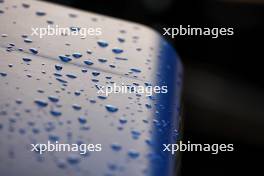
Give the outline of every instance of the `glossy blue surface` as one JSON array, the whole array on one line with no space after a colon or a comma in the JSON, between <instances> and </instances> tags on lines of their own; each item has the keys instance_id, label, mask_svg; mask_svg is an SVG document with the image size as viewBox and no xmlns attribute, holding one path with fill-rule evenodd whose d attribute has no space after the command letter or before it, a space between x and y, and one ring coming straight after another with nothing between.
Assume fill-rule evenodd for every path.
<instances>
[{"instance_id":1,"label":"glossy blue surface","mask_svg":"<svg viewBox=\"0 0 264 176\"><path fill-rule=\"evenodd\" d=\"M1 25L0 30L0 154L0 174L9 176L16 175L24 176L35 175L80 175L103 176L109 175L134 176L148 175L153 176L166 176L173 175L173 169L177 162L171 154L163 151L163 144L175 143L178 138L180 119L180 99L182 84L182 65L175 51L159 34L145 26L104 16L72 9L42 2L26 0L9 0L0 3L0 8L3 12L0 16ZM46 152L42 154L30 151L30 143L47 143L48 139L53 142L84 144L102 144L102 152L91 152L81 155L77 152ZM71 28L75 26L79 28L100 27L103 35L82 37L78 36L67 36L63 35L39 37L32 35L32 27L44 28L50 25ZM168 93L149 96L134 93L102 95L98 95L98 87L112 85L117 84L147 86L168 86Z\"/></svg>"}]
</instances>

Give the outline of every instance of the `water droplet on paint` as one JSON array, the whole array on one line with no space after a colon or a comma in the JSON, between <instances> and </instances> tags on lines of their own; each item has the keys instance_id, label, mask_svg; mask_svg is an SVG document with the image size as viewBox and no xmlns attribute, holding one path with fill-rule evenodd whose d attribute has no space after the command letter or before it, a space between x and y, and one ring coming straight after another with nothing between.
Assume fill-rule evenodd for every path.
<instances>
[{"instance_id":1,"label":"water droplet on paint","mask_svg":"<svg viewBox=\"0 0 264 176\"><path fill-rule=\"evenodd\" d=\"M66 167L67 166L65 161L60 159L60 160L57 161L57 167L62 168L60 169L65 169Z\"/></svg>"},{"instance_id":2,"label":"water droplet on paint","mask_svg":"<svg viewBox=\"0 0 264 176\"><path fill-rule=\"evenodd\" d=\"M30 40L32 39L26 38L24 40L25 43L32 43L34 41Z\"/></svg>"},{"instance_id":3,"label":"water droplet on paint","mask_svg":"<svg viewBox=\"0 0 264 176\"><path fill-rule=\"evenodd\" d=\"M36 100L34 101L35 103L36 104L40 107L45 107L49 104L45 101L43 100Z\"/></svg>"},{"instance_id":4,"label":"water droplet on paint","mask_svg":"<svg viewBox=\"0 0 264 176\"><path fill-rule=\"evenodd\" d=\"M118 38L118 40L120 43L124 43L125 41L125 39L123 38Z\"/></svg>"},{"instance_id":5,"label":"water droplet on paint","mask_svg":"<svg viewBox=\"0 0 264 176\"><path fill-rule=\"evenodd\" d=\"M62 65L56 64L55 67L55 69L59 71L62 70L63 66L62 68Z\"/></svg>"},{"instance_id":6,"label":"water droplet on paint","mask_svg":"<svg viewBox=\"0 0 264 176\"><path fill-rule=\"evenodd\" d=\"M31 7L30 6L29 4L23 3L22 2L22 7L27 8Z\"/></svg>"},{"instance_id":7,"label":"water droplet on paint","mask_svg":"<svg viewBox=\"0 0 264 176\"><path fill-rule=\"evenodd\" d=\"M37 11L36 14L38 16L45 16L46 14L46 12L42 11Z\"/></svg>"},{"instance_id":8,"label":"water droplet on paint","mask_svg":"<svg viewBox=\"0 0 264 176\"><path fill-rule=\"evenodd\" d=\"M78 119L79 123L84 124L88 121L83 117L79 117Z\"/></svg>"},{"instance_id":9,"label":"water droplet on paint","mask_svg":"<svg viewBox=\"0 0 264 176\"><path fill-rule=\"evenodd\" d=\"M73 93L77 96L81 95L81 92L80 91L76 91Z\"/></svg>"},{"instance_id":10,"label":"water droplet on paint","mask_svg":"<svg viewBox=\"0 0 264 176\"><path fill-rule=\"evenodd\" d=\"M33 61L29 58L25 58L27 57L23 58L22 57L23 61L28 62Z\"/></svg>"},{"instance_id":11,"label":"water droplet on paint","mask_svg":"<svg viewBox=\"0 0 264 176\"><path fill-rule=\"evenodd\" d=\"M38 50L35 48L30 48L29 51L34 54L38 54Z\"/></svg>"},{"instance_id":12,"label":"water droplet on paint","mask_svg":"<svg viewBox=\"0 0 264 176\"><path fill-rule=\"evenodd\" d=\"M72 18L76 18L78 16L75 14L70 13L69 16L70 17Z\"/></svg>"},{"instance_id":13,"label":"water droplet on paint","mask_svg":"<svg viewBox=\"0 0 264 176\"><path fill-rule=\"evenodd\" d=\"M145 104L146 108L151 109L153 107L149 104Z\"/></svg>"},{"instance_id":14,"label":"water droplet on paint","mask_svg":"<svg viewBox=\"0 0 264 176\"><path fill-rule=\"evenodd\" d=\"M74 154L70 154L67 158L67 162L72 165L78 164L80 161L80 160L79 156Z\"/></svg>"},{"instance_id":15,"label":"water droplet on paint","mask_svg":"<svg viewBox=\"0 0 264 176\"><path fill-rule=\"evenodd\" d=\"M138 73L142 72L141 71L140 69L134 68L129 69L133 72Z\"/></svg>"},{"instance_id":16,"label":"water droplet on paint","mask_svg":"<svg viewBox=\"0 0 264 176\"><path fill-rule=\"evenodd\" d=\"M66 74L67 77L73 79L77 78L78 77L73 74Z\"/></svg>"},{"instance_id":17,"label":"water droplet on paint","mask_svg":"<svg viewBox=\"0 0 264 176\"><path fill-rule=\"evenodd\" d=\"M105 96L100 95L99 97L98 95L98 98L104 100L108 98Z\"/></svg>"},{"instance_id":18,"label":"water droplet on paint","mask_svg":"<svg viewBox=\"0 0 264 176\"><path fill-rule=\"evenodd\" d=\"M128 156L133 159L135 159L139 157L140 153L135 150L129 150L128 152Z\"/></svg>"},{"instance_id":19,"label":"water droplet on paint","mask_svg":"<svg viewBox=\"0 0 264 176\"><path fill-rule=\"evenodd\" d=\"M107 59L103 58L98 59L98 61L102 63L108 62L107 61Z\"/></svg>"},{"instance_id":20,"label":"water droplet on paint","mask_svg":"<svg viewBox=\"0 0 264 176\"><path fill-rule=\"evenodd\" d=\"M112 112L117 112L118 110L118 108L112 105L106 105L105 107L107 111Z\"/></svg>"},{"instance_id":21,"label":"water droplet on paint","mask_svg":"<svg viewBox=\"0 0 264 176\"><path fill-rule=\"evenodd\" d=\"M127 58L119 57L115 57L116 60L129 60Z\"/></svg>"},{"instance_id":22,"label":"water droplet on paint","mask_svg":"<svg viewBox=\"0 0 264 176\"><path fill-rule=\"evenodd\" d=\"M53 135L49 135L49 140L53 142L59 141L59 136Z\"/></svg>"},{"instance_id":23,"label":"water droplet on paint","mask_svg":"<svg viewBox=\"0 0 264 176\"><path fill-rule=\"evenodd\" d=\"M123 124L127 123L127 119L125 117L121 117L119 120L120 123Z\"/></svg>"},{"instance_id":24,"label":"water droplet on paint","mask_svg":"<svg viewBox=\"0 0 264 176\"><path fill-rule=\"evenodd\" d=\"M138 139L140 137L141 133L140 132L136 130L132 130L131 132L133 140L134 139Z\"/></svg>"},{"instance_id":25,"label":"water droplet on paint","mask_svg":"<svg viewBox=\"0 0 264 176\"><path fill-rule=\"evenodd\" d=\"M81 110L83 108L81 106L77 104L73 104L72 107L74 110Z\"/></svg>"},{"instance_id":26,"label":"water droplet on paint","mask_svg":"<svg viewBox=\"0 0 264 176\"><path fill-rule=\"evenodd\" d=\"M56 78L56 80L62 83L66 84L67 82L68 81L58 78Z\"/></svg>"},{"instance_id":27,"label":"water droplet on paint","mask_svg":"<svg viewBox=\"0 0 264 176\"><path fill-rule=\"evenodd\" d=\"M96 71L93 71L92 74L93 76L97 76L100 75L100 72Z\"/></svg>"},{"instance_id":28,"label":"water droplet on paint","mask_svg":"<svg viewBox=\"0 0 264 176\"><path fill-rule=\"evenodd\" d=\"M7 73L1 72L0 71L0 75L3 77L7 76Z\"/></svg>"},{"instance_id":29,"label":"water droplet on paint","mask_svg":"<svg viewBox=\"0 0 264 176\"><path fill-rule=\"evenodd\" d=\"M90 60L86 60L83 62L87 65L93 65L93 62L89 61Z\"/></svg>"},{"instance_id":30,"label":"water droplet on paint","mask_svg":"<svg viewBox=\"0 0 264 176\"><path fill-rule=\"evenodd\" d=\"M111 148L115 151L119 151L123 148L122 147L121 145L117 143L113 143L111 146Z\"/></svg>"},{"instance_id":31,"label":"water droplet on paint","mask_svg":"<svg viewBox=\"0 0 264 176\"><path fill-rule=\"evenodd\" d=\"M112 50L115 54L119 54L123 53L123 50L119 48L113 48Z\"/></svg>"},{"instance_id":32,"label":"water droplet on paint","mask_svg":"<svg viewBox=\"0 0 264 176\"><path fill-rule=\"evenodd\" d=\"M56 110L52 110L51 109L50 114L55 117L61 116L62 113L60 111Z\"/></svg>"},{"instance_id":33,"label":"water droplet on paint","mask_svg":"<svg viewBox=\"0 0 264 176\"><path fill-rule=\"evenodd\" d=\"M66 62L70 62L72 59L66 56L60 55L59 57L61 61Z\"/></svg>"},{"instance_id":34,"label":"water droplet on paint","mask_svg":"<svg viewBox=\"0 0 264 176\"><path fill-rule=\"evenodd\" d=\"M80 53L74 53L71 55L75 58L79 58L82 57L82 54Z\"/></svg>"},{"instance_id":35,"label":"water droplet on paint","mask_svg":"<svg viewBox=\"0 0 264 176\"><path fill-rule=\"evenodd\" d=\"M103 40L100 40L97 42L99 46L104 48L108 46L108 43L107 42Z\"/></svg>"}]
</instances>

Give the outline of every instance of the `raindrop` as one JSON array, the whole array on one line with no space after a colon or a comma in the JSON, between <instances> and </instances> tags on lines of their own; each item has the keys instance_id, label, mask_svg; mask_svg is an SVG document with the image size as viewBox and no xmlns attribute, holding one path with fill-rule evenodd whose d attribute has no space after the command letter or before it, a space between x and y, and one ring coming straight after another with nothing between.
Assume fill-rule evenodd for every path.
<instances>
[{"instance_id":1,"label":"raindrop","mask_svg":"<svg viewBox=\"0 0 264 176\"><path fill-rule=\"evenodd\" d=\"M71 55L75 58L79 58L82 57L82 54L80 53L74 53Z\"/></svg>"},{"instance_id":2,"label":"raindrop","mask_svg":"<svg viewBox=\"0 0 264 176\"><path fill-rule=\"evenodd\" d=\"M29 37L25 34L21 35L22 38L26 38Z\"/></svg>"},{"instance_id":3,"label":"raindrop","mask_svg":"<svg viewBox=\"0 0 264 176\"><path fill-rule=\"evenodd\" d=\"M115 151L119 151L123 148L122 147L121 145L117 143L113 143L111 146L111 148Z\"/></svg>"},{"instance_id":4,"label":"raindrop","mask_svg":"<svg viewBox=\"0 0 264 176\"><path fill-rule=\"evenodd\" d=\"M60 55L59 57L61 61L66 62L70 62L72 59L66 56Z\"/></svg>"},{"instance_id":5,"label":"raindrop","mask_svg":"<svg viewBox=\"0 0 264 176\"><path fill-rule=\"evenodd\" d=\"M123 50L119 48L115 48L111 50L116 54L120 54L123 53Z\"/></svg>"},{"instance_id":6,"label":"raindrop","mask_svg":"<svg viewBox=\"0 0 264 176\"><path fill-rule=\"evenodd\" d=\"M98 95L98 98L104 100L108 98L105 96L100 95L99 97Z\"/></svg>"},{"instance_id":7,"label":"raindrop","mask_svg":"<svg viewBox=\"0 0 264 176\"><path fill-rule=\"evenodd\" d=\"M57 161L57 167L62 168L60 169L65 169L66 167L66 162L63 160L61 159Z\"/></svg>"},{"instance_id":8,"label":"raindrop","mask_svg":"<svg viewBox=\"0 0 264 176\"><path fill-rule=\"evenodd\" d=\"M138 73L142 72L141 71L140 69L134 68L129 69L133 72Z\"/></svg>"},{"instance_id":9,"label":"raindrop","mask_svg":"<svg viewBox=\"0 0 264 176\"><path fill-rule=\"evenodd\" d=\"M83 108L81 106L77 104L73 104L72 107L74 110L81 110Z\"/></svg>"},{"instance_id":10,"label":"raindrop","mask_svg":"<svg viewBox=\"0 0 264 176\"><path fill-rule=\"evenodd\" d=\"M93 76L97 76L100 75L100 72L94 71L92 73Z\"/></svg>"},{"instance_id":11,"label":"raindrop","mask_svg":"<svg viewBox=\"0 0 264 176\"><path fill-rule=\"evenodd\" d=\"M46 12L41 11L37 11L36 14L38 16L45 16L46 14Z\"/></svg>"},{"instance_id":12,"label":"raindrop","mask_svg":"<svg viewBox=\"0 0 264 176\"><path fill-rule=\"evenodd\" d=\"M125 41L125 39L123 38L118 38L118 40L120 43L124 43Z\"/></svg>"},{"instance_id":13,"label":"raindrop","mask_svg":"<svg viewBox=\"0 0 264 176\"><path fill-rule=\"evenodd\" d=\"M149 104L145 104L146 108L151 109L153 107Z\"/></svg>"},{"instance_id":14,"label":"raindrop","mask_svg":"<svg viewBox=\"0 0 264 176\"><path fill-rule=\"evenodd\" d=\"M109 67L114 68L117 66L111 64L110 66L109 64Z\"/></svg>"},{"instance_id":15,"label":"raindrop","mask_svg":"<svg viewBox=\"0 0 264 176\"><path fill-rule=\"evenodd\" d=\"M129 60L127 58L119 57L115 57L116 60Z\"/></svg>"},{"instance_id":16,"label":"raindrop","mask_svg":"<svg viewBox=\"0 0 264 176\"><path fill-rule=\"evenodd\" d=\"M85 73L89 70L85 69L80 70L84 73Z\"/></svg>"},{"instance_id":17,"label":"raindrop","mask_svg":"<svg viewBox=\"0 0 264 176\"><path fill-rule=\"evenodd\" d=\"M40 130L36 128L33 128L32 131L34 134L39 134Z\"/></svg>"},{"instance_id":18,"label":"raindrop","mask_svg":"<svg viewBox=\"0 0 264 176\"><path fill-rule=\"evenodd\" d=\"M74 32L76 32L80 31L81 28L79 27L70 27L70 30Z\"/></svg>"},{"instance_id":19,"label":"raindrop","mask_svg":"<svg viewBox=\"0 0 264 176\"><path fill-rule=\"evenodd\" d=\"M78 164L80 161L80 157L79 159L78 155L71 154L71 156L70 154L67 158L68 163L72 165Z\"/></svg>"},{"instance_id":20,"label":"raindrop","mask_svg":"<svg viewBox=\"0 0 264 176\"><path fill-rule=\"evenodd\" d=\"M86 54L92 54L92 51L88 49L86 52L88 53Z\"/></svg>"},{"instance_id":21,"label":"raindrop","mask_svg":"<svg viewBox=\"0 0 264 176\"><path fill-rule=\"evenodd\" d=\"M63 67L62 66L62 65L56 64L55 67L55 69L59 71L60 69L61 71Z\"/></svg>"},{"instance_id":22,"label":"raindrop","mask_svg":"<svg viewBox=\"0 0 264 176\"><path fill-rule=\"evenodd\" d=\"M1 37L8 37L8 35L6 34L2 34Z\"/></svg>"},{"instance_id":23,"label":"raindrop","mask_svg":"<svg viewBox=\"0 0 264 176\"><path fill-rule=\"evenodd\" d=\"M60 111L56 110L52 110L51 109L50 114L55 117L61 116L62 113Z\"/></svg>"},{"instance_id":24,"label":"raindrop","mask_svg":"<svg viewBox=\"0 0 264 176\"><path fill-rule=\"evenodd\" d=\"M135 159L139 157L140 153L134 150L129 150L128 152L128 156L133 159Z\"/></svg>"},{"instance_id":25,"label":"raindrop","mask_svg":"<svg viewBox=\"0 0 264 176\"><path fill-rule=\"evenodd\" d=\"M77 78L78 77L72 74L66 74L67 77L73 79Z\"/></svg>"},{"instance_id":26,"label":"raindrop","mask_svg":"<svg viewBox=\"0 0 264 176\"><path fill-rule=\"evenodd\" d=\"M53 142L59 141L59 136L53 135L49 135L49 140Z\"/></svg>"},{"instance_id":27,"label":"raindrop","mask_svg":"<svg viewBox=\"0 0 264 176\"><path fill-rule=\"evenodd\" d=\"M119 120L120 123L123 124L127 123L127 119L125 117L121 117Z\"/></svg>"},{"instance_id":28,"label":"raindrop","mask_svg":"<svg viewBox=\"0 0 264 176\"><path fill-rule=\"evenodd\" d=\"M55 79L62 83L67 83L67 81L59 78L57 78Z\"/></svg>"},{"instance_id":29,"label":"raindrop","mask_svg":"<svg viewBox=\"0 0 264 176\"><path fill-rule=\"evenodd\" d=\"M58 77L62 77L62 74L56 73L54 73L54 76Z\"/></svg>"},{"instance_id":30,"label":"raindrop","mask_svg":"<svg viewBox=\"0 0 264 176\"><path fill-rule=\"evenodd\" d=\"M28 62L33 61L29 58L25 58L27 57L23 58L23 61Z\"/></svg>"},{"instance_id":31,"label":"raindrop","mask_svg":"<svg viewBox=\"0 0 264 176\"><path fill-rule=\"evenodd\" d=\"M125 34L126 32L126 31L122 29L121 31L120 29L120 33Z\"/></svg>"},{"instance_id":32,"label":"raindrop","mask_svg":"<svg viewBox=\"0 0 264 176\"><path fill-rule=\"evenodd\" d=\"M75 14L70 13L69 16L70 17L72 18L76 18L78 16Z\"/></svg>"},{"instance_id":33,"label":"raindrop","mask_svg":"<svg viewBox=\"0 0 264 176\"><path fill-rule=\"evenodd\" d=\"M44 129L48 132L53 131L55 129L55 125L51 122L46 123L44 125Z\"/></svg>"},{"instance_id":34,"label":"raindrop","mask_svg":"<svg viewBox=\"0 0 264 176\"><path fill-rule=\"evenodd\" d=\"M35 103L36 104L40 107L45 107L49 104L45 101L43 100L36 100L34 101Z\"/></svg>"},{"instance_id":35,"label":"raindrop","mask_svg":"<svg viewBox=\"0 0 264 176\"><path fill-rule=\"evenodd\" d=\"M79 123L84 124L88 121L83 117L79 117L78 119Z\"/></svg>"},{"instance_id":36,"label":"raindrop","mask_svg":"<svg viewBox=\"0 0 264 176\"><path fill-rule=\"evenodd\" d=\"M117 112L118 110L118 108L112 105L106 105L105 107L107 111L112 112Z\"/></svg>"},{"instance_id":37,"label":"raindrop","mask_svg":"<svg viewBox=\"0 0 264 176\"><path fill-rule=\"evenodd\" d=\"M87 65L93 65L93 62L89 61L90 60L86 60L83 62Z\"/></svg>"},{"instance_id":38,"label":"raindrop","mask_svg":"<svg viewBox=\"0 0 264 176\"><path fill-rule=\"evenodd\" d=\"M25 43L32 43L34 41L30 40L32 39L26 38L24 40Z\"/></svg>"},{"instance_id":39,"label":"raindrop","mask_svg":"<svg viewBox=\"0 0 264 176\"><path fill-rule=\"evenodd\" d=\"M29 78L31 78L33 76L30 74L25 75Z\"/></svg>"},{"instance_id":40,"label":"raindrop","mask_svg":"<svg viewBox=\"0 0 264 176\"><path fill-rule=\"evenodd\" d=\"M23 3L22 2L22 6L25 8L29 8L31 6L29 4Z\"/></svg>"},{"instance_id":41,"label":"raindrop","mask_svg":"<svg viewBox=\"0 0 264 176\"><path fill-rule=\"evenodd\" d=\"M22 100L18 99L16 101L17 104L22 104Z\"/></svg>"},{"instance_id":42,"label":"raindrop","mask_svg":"<svg viewBox=\"0 0 264 176\"><path fill-rule=\"evenodd\" d=\"M97 43L99 46L104 48L108 46L108 43L107 42L103 40L99 40Z\"/></svg>"},{"instance_id":43,"label":"raindrop","mask_svg":"<svg viewBox=\"0 0 264 176\"><path fill-rule=\"evenodd\" d=\"M7 76L7 73L1 72L0 71L0 75L3 77Z\"/></svg>"},{"instance_id":44,"label":"raindrop","mask_svg":"<svg viewBox=\"0 0 264 176\"><path fill-rule=\"evenodd\" d=\"M35 48L30 48L29 51L34 54L38 54L38 50Z\"/></svg>"},{"instance_id":45,"label":"raindrop","mask_svg":"<svg viewBox=\"0 0 264 176\"><path fill-rule=\"evenodd\" d=\"M45 21L49 24L52 24L50 25L54 24L54 22L50 20Z\"/></svg>"},{"instance_id":46,"label":"raindrop","mask_svg":"<svg viewBox=\"0 0 264 176\"><path fill-rule=\"evenodd\" d=\"M81 93L82 92L76 91L73 93L77 96L79 96Z\"/></svg>"},{"instance_id":47,"label":"raindrop","mask_svg":"<svg viewBox=\"0 0 264 176\"><path fill-rule=\"evenodd\" d=\"M96 103L96 100L92 99L88 100L91 102L89 103Z\"/></svg>"},{"instance_id":48,"label":"raindrop","mask_svg":"<svg viewBox=\"0 0 264 176\"><path fill-rule=\"evenodd\" d=\"M24 134L26 133L26 130L24 129L19 129L19 133L23 135Z\"/></svg>"},{"instance_id":49,"label":"raindrop","mask_svg":"<svg viewBox=\"0 0 264 176\"><path fill-rule=\"evenodd\" d=\"M141 133L139 131L133 130L131 132L133 140L134 139L138 139L140 137Z\"/></svg>"},{"instance_id":50,"label":"raindrop","mask_svg":"<svg viewBox=\"0 0 264 176\"><path fill-rule=\"evenodd\" d=\"M102 63L108 62L107 61L107 59L103 58L98 59L98 61Z\"/></svg>"},{"instance_id":51,"label":"raindrop","mask_svg":"<svg viewBox=\"0 0 264 176\"><path fill-rule=\"evenodd\" d=\"M40 90L37 90L38 93L44 93L44 90L38 89Z\"/></svg>"},{"instance_id":52,"label":"raindrop","mask_svg":"<svg viewBox=\"0 0 264 176\"><path fill-rule=\"evenodd\" d=\"M116 164L112 163L110 164L108 164L108 168L112 171L114 171L118 169L118 166Z\"/></svg>"}]
</instances>

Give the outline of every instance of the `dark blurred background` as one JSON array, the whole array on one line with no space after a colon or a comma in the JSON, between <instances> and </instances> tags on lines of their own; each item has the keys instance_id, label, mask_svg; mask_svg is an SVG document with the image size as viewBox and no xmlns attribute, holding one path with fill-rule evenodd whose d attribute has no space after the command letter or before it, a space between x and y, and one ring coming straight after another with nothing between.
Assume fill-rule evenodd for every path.
<instances>
[{"instance_id":1,"label":"dark blurred background","mask_svg":"<svg viewBox=\"0 0 264 176\"><path fill-rule=\"evenodd\" d=\"M150 26L161 32L163 27L177 27L181 24L193 27L233 27L235 32L235 36L225 36L214 39L210 37L184 36L179 36L172 40L168 38L174 45L182 59L185 67L184 112L184 141L189 140L193 143L233 143L236 151L212 155L208 153L190 152L183 153L182 160L182 176L197 175L209 176L216 175L262 175L264 142L264 103L263 58L264 4L264 0L146 0L48 0L50 1L86 10L142 23Z\"/></svg>"}]
</instances>

